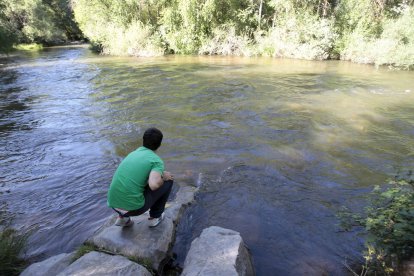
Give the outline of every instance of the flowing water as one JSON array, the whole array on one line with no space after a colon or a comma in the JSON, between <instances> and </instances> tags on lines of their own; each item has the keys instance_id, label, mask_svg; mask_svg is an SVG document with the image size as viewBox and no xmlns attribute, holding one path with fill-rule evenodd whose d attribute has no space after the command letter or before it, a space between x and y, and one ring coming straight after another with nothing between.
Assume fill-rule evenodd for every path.
<instances>
[{"instance_id":1,"label":"flowing water","mask_svg":"<svg viewBox=\"0 0 414 276\"><path fill-rule=\"evenodd\" d=\"M359 259L364 239L357 229L350 232L341 231L336 214L344 204L358 211L363 207L365 193L400 171L414 168L414 73L336 61L314 62L264 58L204 57L117 58L94 55L85 47L48 48L40 53L23 54L0 62L0 139L0 201L3 214L19 231L31 233L26 257L37 259L73 250L95 231L112 212L106 207L106 192L113 173L122 158L139 145L143 131L150 126L160 127L165 137L158 154L165 160L167 169L176 175L177 182L201 186L197 201L188 211L178 230L175 251L178 265L182 264L192 239L198 236L205 227L217 225L239 231L252 254L257 275L346 275L343 263Z\"/></svg>"}]
</instances>

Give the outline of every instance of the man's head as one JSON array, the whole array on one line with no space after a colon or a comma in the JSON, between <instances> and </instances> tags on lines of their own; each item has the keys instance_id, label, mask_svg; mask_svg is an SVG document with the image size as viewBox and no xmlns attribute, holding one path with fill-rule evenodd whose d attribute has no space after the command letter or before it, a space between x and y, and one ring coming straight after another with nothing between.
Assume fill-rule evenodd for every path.
<instances>
[{"instance_id":1,"label":"man's head","mask_svg":"<svg viewBox=\"0 0 414 276\"><path fill-rule=\"evenodd\" d=\"M143 146L154 151L155 151L160 147L163 137L163 135L161 131L156 128L149 128L144 132L143 139Z\"/></svg>"}]
</instances>

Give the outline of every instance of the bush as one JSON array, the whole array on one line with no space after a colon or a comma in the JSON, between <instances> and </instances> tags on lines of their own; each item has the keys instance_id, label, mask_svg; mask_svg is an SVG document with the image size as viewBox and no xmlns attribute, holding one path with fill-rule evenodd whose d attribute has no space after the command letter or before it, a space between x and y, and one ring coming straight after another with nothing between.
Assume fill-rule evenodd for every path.
<instances>
[{"instance_id":1,"label":"bush","mask_svg":"<svg viewBox=\"0 0 414 276\"><path fill-rule=\"evenodd\" d=\"M414 9L406 6L399 17L395 18L384 19L382 25L382 33L377 37L372 37L366 36L362 30L357 29L352 32L345 43L345 48L340 52L341 59L361 63L366 63L378 65L389 65L404 69L414 69Z\"/></svg>"},{"instance_id":2,"label":"bush","mask_svg":"<svg viewBox=\"0 0 414 276\"><path fill-rule=\"evenodd\" d=\"M15 49L25 51L38 51L43 49L43 46L40 44L33 43L31 44L19 44L14 47Z\"/></svg>"},{"instance_id":3,"label":"bush","mask_svg":"<svg viewBox=\"0 0 414 276\"><path fill-rule=\"evenodd\" d=\"M17 42L17 38L14 33L10 31L10 28L7 23L3 22L0 18L0 53L6 53L10 52L13 48L13 44Z\"/></svg>"},{"instance_id":4,"label":"bush","mask_svg":"<svg viewBox=\"0 0 414 276\"><path fill-rule=\"evenodd\" d=\"M84 33L98 50L108 54L121 55L159 55L163 53L189 54L258 55L316 60L339 58L361 63L385 64L406 69L413 68L414 15L412 11L413 0L374 1L370 0L308 0L304 1L288 0L253 1L249 0L162 0L158 1L150 0L141 1L121 0L73 0L76 20Z\"/></svg>"},{"instance_id":5,"label":"bush","mask_svg":"<svg viewBox=\"0 0 414 276\"><path fill-rule=\"evenodd\" d=\"M213 30L213 34L211 38L206 39L202 44L198 52L199 54L208 55L222 55L247 56L251 56L253 53L252 48L251 41L246 35L240 36L236 35L235 26L226 26L221 28L219 27Z\"/></svg>"},{"instance_id":6,"label":"bush","mask_svg":"<svg viewBox=\"0 0 414 276\"><path fill-rule=\"evenodd\" d=\"M139 22L134 22L129 25L127 29L114 25L110 25L106 28L106 32L103 34L104 38L101 44L102 48L102 53L106 54L122 56L122 55L141 56L159 56L164 54L164 51L160 37L151 30L149 26L146 26Z\"/></svg>"},{"instance_id":7,"label":"bush","mask_svg":"<svg viewBox=\"0 0 414 276\"><path fill-rule=\"evenodd\" d=\"M141 6L138 2L132 1L119 1L117 0L104 2L96 0L75 0L74 5L75 17L81 29L91 42L95 48L105 54L116 55L155 56L164 54L164 46L161 40L160 35L152 24L156 22L156 11L152 11L153 7L146 3Z\"/></svg>"},{"instance_id":8,"label":"bush","mask_svg":"<svg viewBox=\"0 0 414 276\"><path fill-rule=\"evenodd\" d=\"M365 253L366 265L364 265L363 270L370 274L377 274L388 275L397 271L402 262L411 257L414 253L414 180L402 180L397 178L389 182L386 188L381 188L377 185L369 196L369 205L365 209L365 215L354 214L347 212L340 217L348 219L346 226L351 224L363 226L367 234L366 241L366 249Z\"/></svg>"},{"instance_id":9,"label":"bush","mask_svg":"<svg viewBox=\"0 0 414 276\"><path fill-rule=\"evenodd\" d=\"M313 60L323 60L329 58L335 40L338 36L334 30L332 20L318 17L310 14L303 14L290 17L281 22L264 34L256 37L257 45L259 54L266 56L295 58Z\"/></svg>"},{"instance_id":10,"label":"bush","mask_svg":"<svg viewBox=\"0 0 414 276\"><path fill-rule=\"evenodd\" d=\"M4 229L0 234L0 275L19 275L23 269L25 265L25 261L20 258L19 256L26 244L27 236L18 235L15 230L11 229Z\"/></svg>"},{"instance_id":11,"label":"bush","mask_svg":"<svg viewBox=\"0 0 414 276\"><path fill-rule=\"evenodd\" d=\"M6 14L4 13L5 7L5 3L2 2L5 0L0 0L0 53L7 53L12 50L13 46L13 44L17 42L17 36L14 30L12 25L8 20Z\"/></svg>"}]
</instances>

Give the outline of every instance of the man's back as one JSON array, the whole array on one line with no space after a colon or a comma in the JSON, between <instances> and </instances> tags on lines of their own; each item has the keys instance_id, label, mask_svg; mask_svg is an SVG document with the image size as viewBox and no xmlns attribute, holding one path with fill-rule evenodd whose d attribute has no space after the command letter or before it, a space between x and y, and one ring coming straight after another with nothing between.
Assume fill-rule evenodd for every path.
<instances>
[{"instance_id":1,"label":"man's back","mask_svg":"<svg viewBox=\"0 0 414 276\"><path fill-rule=\"evenodd\" d=\"M151 171L157 171L162 175L164 168L164 164L160 157L153 151L145 147L141 147L132 152L121 162L114 175L108 194L108 206L114 208L118 208L126 210L135 210L140 208L144 205L145 201L143 193L148 181L148 177Z\"/></svg>"}]
</instances>

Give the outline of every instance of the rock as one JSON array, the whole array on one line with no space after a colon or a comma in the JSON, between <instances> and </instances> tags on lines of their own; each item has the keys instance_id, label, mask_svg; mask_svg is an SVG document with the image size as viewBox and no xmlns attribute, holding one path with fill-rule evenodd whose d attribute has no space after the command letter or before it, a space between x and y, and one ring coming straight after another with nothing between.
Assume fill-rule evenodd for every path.
<instances>
[{"instance_id":1,"label":"rock","mask_svg":"<svg viewBox=\"0 0 414 276\"><path fill-rule=\"evenodd\" d=\"M36 276L40 275L47 276L54 276L56 275L70 265L74 256L74 253L64 253L49 258L41 262L35 263L31 265L23 271L20 275L25 276Z\"/></svg>"},{"instance_id":2,"label":"rock","mask_svg":"<svg viewBox=\"0 0 414 276\"><path fill-rule=\"evenodd\" d=\"M406 276L414 276L414 257L411 258L411 259L403 263L402 268L401 275Z\"/></svg>"},{"instance_id":3,"label":"rock","mask_svg":"<svg viewBox=\"0 0 414 276\"><path fill-rule=\"evenodd\" d=\"M239 233L235 231L215 226L211 226L211 227L204 229L199 237L195 239L192 243L184 264L184 269L181 275L183 276L208 275L244 275L246 276L255 275L250 255Z\"/></svg>"},{"instance_id":4,"label":"rock","mask_svg":"<svg viewBox=\"0 0 414 276\"><path fill-rule=\"evenodd\" d=\"M65 276L80 275L84 276L89 275L97 275L101 276L108 275L108 276L117 275L127 276L132 275L147 276L151 276L151 274L147 269L140 265L131 261L124 257L120 256L114 256L103 253L92 251L77 260L57 275L60 276Z\"/></svg>"},{"instance_id":5,"label":"rock","mask_svg":"<svg viewBox=\"0 0 414 276\"><path fill-rule=\"evenodd\" d=\"M195 193L197 190L195 187L191 186L181 186L179 190L176 195L175 200L172 202L168 203L165 213L166 216L171 218L175 224L176 223L177 223L184 211L186 206L190 204L194 201L194 197Z\"/></svg>"},{"instance_id":6,"label":"rock","mask_svg":"<svg viewBox=\"0 0 414 276\"><path fill-rule=\"evenodd\" d=\"M148 228L148 214L144 214L137 217L130 217L134 220L134 225L130 227L123 227L115 226L114 223L116 216L114 217L92 237L87 242L99 248L112 253L122 255L135 260L140 263L150 263L153 269L157 271L161 271L171 253L171 249L175 236L175 225L182 214L186 206L194 200L194 194L196 190L194 187L184 186L178 190L175 201L169 203L165 211L165 217L159 226L152 228Z\"/></svg>"}]
</instances>

